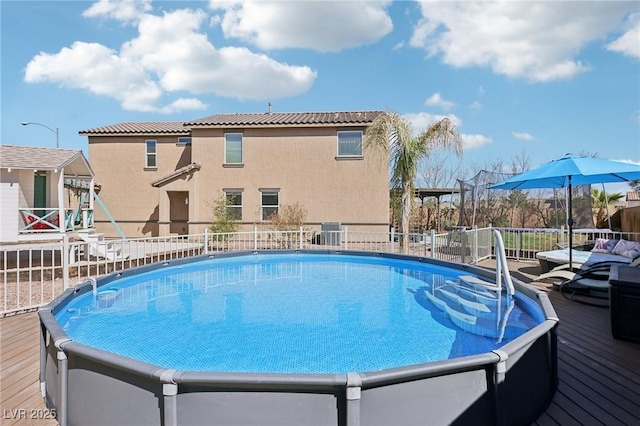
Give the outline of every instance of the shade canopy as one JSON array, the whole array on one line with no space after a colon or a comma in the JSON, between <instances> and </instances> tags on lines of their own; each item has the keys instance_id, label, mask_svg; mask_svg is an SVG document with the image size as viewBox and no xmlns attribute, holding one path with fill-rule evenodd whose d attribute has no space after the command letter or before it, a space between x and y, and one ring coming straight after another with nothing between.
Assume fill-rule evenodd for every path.
<instances>
[{"instance_id":1,"label":"shade canopy","mask_svg":"<svg viewBox=\"0 0 640 426\"><path fill-rule=\"evenodd\" d=\"M567 155L563 157L489 187L491 189L519 190L541 188L568 188L568 215L569 237L569 267L572 268L573 226L572 209L572 198L571 191L572 185L586 185L602 183L629 182L640 179L640 166L621 162L598 158Z\"/></svg>"},{"instance_id":2,"label":"shade canopy","mask_svg":"<svg viewBox=\"0 0 640 426\"><path fill-rule=\"evenodd\" d=\"M582 185L602 183L629 182L640 179L640 166L621 162L598 158L567 155L559 159L554 160L539 167L513 177L503 182L490 186L490 189L504 189L511 190L545 188L563 188L572 185Z\"/></svg>"}]
</instances>

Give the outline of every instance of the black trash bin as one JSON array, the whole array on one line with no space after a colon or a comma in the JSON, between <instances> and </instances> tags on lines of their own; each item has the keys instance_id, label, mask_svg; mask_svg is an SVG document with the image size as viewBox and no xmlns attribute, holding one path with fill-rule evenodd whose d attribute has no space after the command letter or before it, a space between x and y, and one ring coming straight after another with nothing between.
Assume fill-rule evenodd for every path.
<instances>
[{"instance_id":1,"label":"black trash bin","mask_svg":"<svg viewBox=\"0 0 640 426\"><path fill-rule=\"evenodd\" d=\"M640 343L640 267L633 267L616 265L611 267L609 279L610 289L610 315L612 335L615 339L624 340Z\"/></svg>"}]
</instances>

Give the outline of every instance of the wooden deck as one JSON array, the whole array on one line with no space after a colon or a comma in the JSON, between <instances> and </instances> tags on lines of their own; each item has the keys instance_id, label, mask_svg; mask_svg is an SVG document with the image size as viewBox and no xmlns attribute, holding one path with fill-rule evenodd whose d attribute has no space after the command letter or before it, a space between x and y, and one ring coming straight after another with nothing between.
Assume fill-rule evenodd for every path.
<instances>
[{"instance_id":1,"label":"wooden deck","mask_svg":"<svg viewBox=\"0 0 640 426\"><path fill-rule=\"evenodd\" d=\"M50 418L52 414L44 405L39 384L39 320L35 312L7 317L0 319L0 425L58 425L56 421Z\"/></svg>"},{"instance_id":2,"label":"wooden deck","mask_svg":"<svg viewBox=\"0 0 640 426\"><path fill-rule=\"evenodd\" d=\"M612 339L608 309L584 305L565 299L556 291L543 284L536 287L549 292L552 303L560 319L558 344L559 372L560 383L552 403L535 424L540 426L555 425L640 425L640 344ZM0 425L57 425L54 420L40 419L50 414L43 405L38 382L39 354L39 325L36 313L27 313L0 319L0 366L1 370L0 389ZM511 264L512 274L527 282L538 267L532 264ZM484 264L491 268L491 261Z\"/></svg>"}]
</instances>

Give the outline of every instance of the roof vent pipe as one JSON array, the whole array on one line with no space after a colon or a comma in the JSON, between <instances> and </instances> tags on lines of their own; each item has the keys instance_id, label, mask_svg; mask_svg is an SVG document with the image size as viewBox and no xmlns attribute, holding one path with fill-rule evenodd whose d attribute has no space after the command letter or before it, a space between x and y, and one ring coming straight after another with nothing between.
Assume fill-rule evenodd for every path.
<instances>
[{"instance_id":1,"label":"roof vent pipe","mask_svg":"<svg viewBox=\"0 0 640 426\"><path fill-rule=\"evenodd\" d=\"M268 104L268 114L271 114L272 112L272 104L270 101Z\"/></svg>"}]
</instances>

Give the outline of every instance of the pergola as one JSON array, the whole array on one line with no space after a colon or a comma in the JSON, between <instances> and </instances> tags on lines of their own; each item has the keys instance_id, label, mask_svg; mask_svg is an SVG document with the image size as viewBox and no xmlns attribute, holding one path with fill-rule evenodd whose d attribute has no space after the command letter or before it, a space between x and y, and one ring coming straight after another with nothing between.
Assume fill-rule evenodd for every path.
<instances>
[{"instance_id":1,"label":"pergola","mask_svg":"<svg viewBox=\"0 0 640 426\"><path fill-rule=\"evenodd\" d=\"M423 219L424 199L427 197L435 197L437 201L436 208L436 229L440 230L439 229L439 222L440 198L445 195L457 194L460 192L459 188L416 188L413 195L417 198L420 198L421 202L420 211L420 228L421 230L423 225L422 221Z\"/></svg>"}]
</instances>

